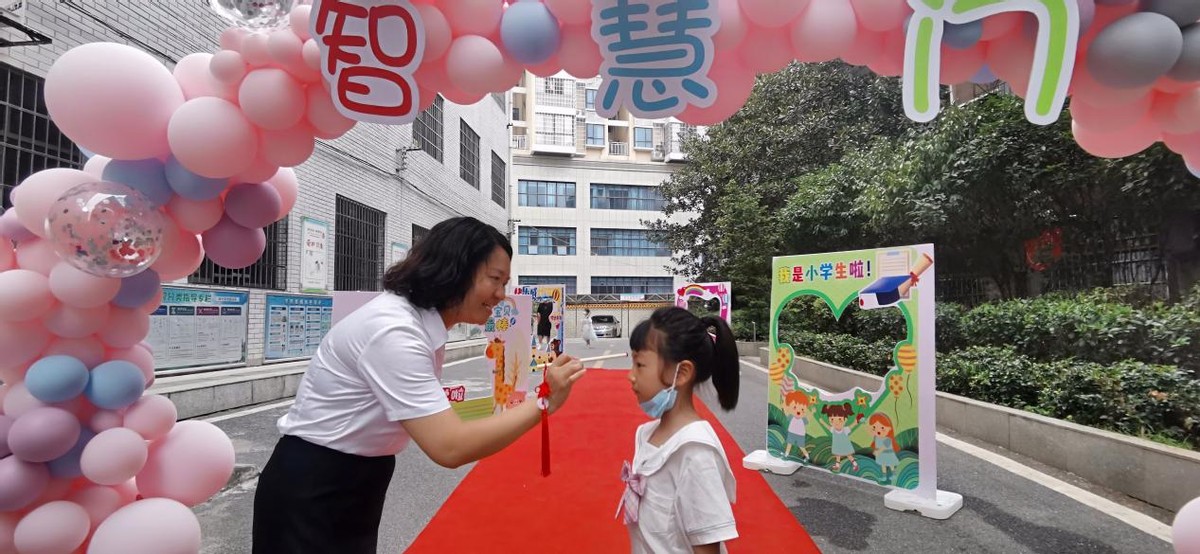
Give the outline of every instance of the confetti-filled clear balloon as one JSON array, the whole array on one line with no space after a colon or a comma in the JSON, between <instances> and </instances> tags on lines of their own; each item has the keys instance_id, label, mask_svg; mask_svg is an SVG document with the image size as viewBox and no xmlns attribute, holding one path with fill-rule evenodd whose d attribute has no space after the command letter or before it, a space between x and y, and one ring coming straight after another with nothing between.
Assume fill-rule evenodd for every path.
<instances>
[{"instance_id":1,"label":"confetti-filled clear balloon","mask_svg":"<svg viewBox=\"0 0 1200 554\"><path fill-rule=\"evenodd\" d=\"M217 13L226 19L240 26L253 30L269 30L284 27L289 23L289 15L293 7L298 3L294 0L210 0L210 6Z\"/></svg>"},{"instance_id":2,"label":"confetti-filled clear balloon","mask_svg":"<svg viewBox=\"0 0 1200 554\"><path fill-rule=\"evenodd\" d=\"M47 234L60 257L73 266L87 273L103 277L122 278L138 274L155 262L161 253L161 245L163 240L164 216L143 194L128 186L109 182L93 182L71 188L52 205L46 224Z\"/></svg>"}]
</instances>

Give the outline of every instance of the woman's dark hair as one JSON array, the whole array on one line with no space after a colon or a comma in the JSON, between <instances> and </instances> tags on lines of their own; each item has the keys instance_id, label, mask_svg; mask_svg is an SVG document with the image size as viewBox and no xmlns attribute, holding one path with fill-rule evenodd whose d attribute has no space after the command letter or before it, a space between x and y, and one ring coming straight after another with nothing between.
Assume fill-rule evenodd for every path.
<instances>
[{"instance_id":1,"label":"woman's dark hair","mask_svg":"<svg viewBox=\"0 0 1200 554\"><path fill-rule=\"evenodd\" d=\"M702 383L711 378L716 389L721 407L727 411L736 408L740 385L740 362L733 332L724 320L715 316L698 317L687 310L677 307L664 307L654 311L650 318L638 324L630 335L630 345L633 351L655 350L666 363L673 364L688 360L696 366L696 384ZM715 341L709 330L715 330Z\"/></svg>"},{"instance_id":2,"label":"woman's dark hair","mask_svg":"<svg viewBox=\"0 0 1200 554\"><path fill-rule=\"evenodd\" d=\"M459 217L446 220L434 226L424 238L414 246L405 260L390 267L383 277L383 289L407 298L413 305L423 309L441 310L459 305L473 285L477 272L498 246L512 258L512 248L507 238L496 229L472 217Z\"/></svg>"}]
</instances>

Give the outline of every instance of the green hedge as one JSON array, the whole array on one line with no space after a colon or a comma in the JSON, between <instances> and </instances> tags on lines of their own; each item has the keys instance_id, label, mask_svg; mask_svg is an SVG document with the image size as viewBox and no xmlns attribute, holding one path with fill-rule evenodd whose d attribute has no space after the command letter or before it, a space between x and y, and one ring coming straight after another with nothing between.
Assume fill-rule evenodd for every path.
<instances>
[{"instance_id":1,"label":"green hedge","mask_svg":"<svg viewBox=\"0 0 1200 554\"><path fill-rule=\"evenodd\" d=\"M782 336L783 341L791 345L796 355L816 359L831 364L883 376L893 364L892 359L896 341L884 341L868 342L851 335L807 332L801 331Z\"/></svg>"}]
</instances>

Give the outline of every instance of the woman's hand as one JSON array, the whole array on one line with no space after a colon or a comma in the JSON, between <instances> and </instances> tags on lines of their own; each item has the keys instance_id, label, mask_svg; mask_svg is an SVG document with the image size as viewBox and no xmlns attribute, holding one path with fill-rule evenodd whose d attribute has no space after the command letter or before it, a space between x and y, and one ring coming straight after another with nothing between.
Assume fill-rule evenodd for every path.
<instances>
[{"instance_id":1,"label":"woman's hand","mask_svg":"<svg viewBox=\"0 0 1200 554\"><path fill-rule=\"evenodd\" d=\"M573 383L583 376L585 372L583 365L577 360L566 354L557 357L545 372L545 379L550 389L550 394L548 398L549 412L553 413L564 404L570 392Z\"/></svg>"}]
</instances>

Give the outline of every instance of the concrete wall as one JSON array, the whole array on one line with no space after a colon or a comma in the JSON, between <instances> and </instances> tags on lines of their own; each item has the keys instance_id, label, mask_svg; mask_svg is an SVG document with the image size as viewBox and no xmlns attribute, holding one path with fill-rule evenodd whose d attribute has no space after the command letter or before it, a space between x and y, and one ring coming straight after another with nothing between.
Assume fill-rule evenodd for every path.
<instances>
[{"instance_id":1,"label":"concrete wall","mask_svg":"<svg viewBox=\"0 0 1200 554\"><path fill-rule=\"evenodd\" d=\"M1153 442L974 400L938 391L937 410L938 425L1034 459L1050 466L1073 473L1089 481L1159 507L1176 511L1193 498L1200 489L1200 453L1161 445ZM876 376L835 366L797 356L792 370L803 380L830 391L848 390L856 386L872 391L882 386L882 379ZM759 350L759 362L766 368L770 362L767 348Z\"/></svg>"}]
</instances>

